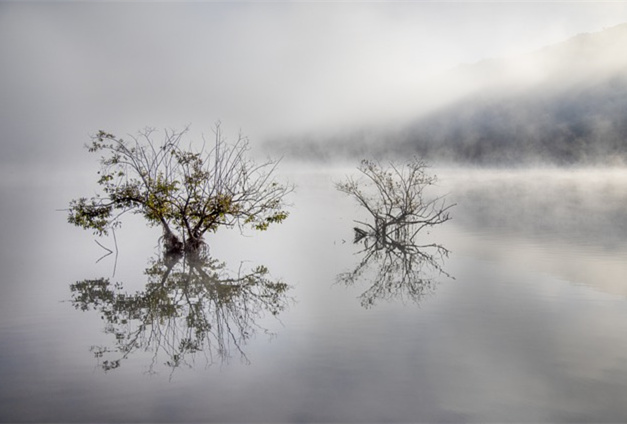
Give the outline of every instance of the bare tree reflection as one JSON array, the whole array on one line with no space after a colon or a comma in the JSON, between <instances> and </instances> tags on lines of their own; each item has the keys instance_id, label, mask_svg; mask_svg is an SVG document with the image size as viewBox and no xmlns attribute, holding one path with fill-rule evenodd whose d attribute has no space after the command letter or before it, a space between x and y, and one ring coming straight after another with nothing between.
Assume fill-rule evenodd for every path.
<instances>
[{"instance_id":1,"label":"bare tree reflection","mask_svg":"<svg viewBox=\"0 0 627 424\"><path fill-rule=\"evenodd\" d=\"M228 360L234 353L247 361L243 346L257 331L267 331L256 322L265 315L277 316L290 303L287 294L289 286L283 282L270 280L267 268L259 266L245 273L241 269L236 272L228 272L224 264L204 254L168 255L151 261L151 265L145 271L148 281L143 291L130 294L123 292L122 283L112 283L107 279L84 280L71 285L72 303L76 308L84 311L97 309L105 323L105 332L115 336L114 346L92 346L92 351L105 371L120 367L121 363L136 351L152 351L152 360L148 371L153 372L159 357L166 356L165 365L174 369L183 365L191 366L199 353L210 363Z\"/></svg>"},{"instance_id":2,"label":"bare tree reflection","mask_svg":"<svg viewBox=\"0 0 627 424\"><path fill-rule=\"evenodd\" d=\"M422 230L444 223L450 219L449 210L453 205L447 205L442 197L427 197L424 190L437 182L436 177L427 174L425 162L415 159L404 166L391 163L388 169L376 162L364 160L358 168L362 175L362 179L349 178L335 187L356 200L372 218L372 222L356 221L361 227L355 227L355 243L364 246L358 253L363 256L354 270L340 274L337 278L339 282L350 286L363 279L371 280L371 287L360 296L363 307L371 307L379 300L397 298L418 301L435 287L434 276L444 275L452 277L442 269L442 262L450 253L444 246L434 243L421 245L416 241Z\"/></svg>"},{"instance_id":3,"label":"bare tree reflection","mask_svg":"<svg viewBox=\"0 0 627 424\"><path fill-rule=\"evenodd\" d=\"M434 289L436 282L435 277L442 275L453 278L442 268L442 262L449 252L446 248L438 244L418 245L413 243L409 229L398 225L393 235L373 232L365 233L361 230L356 228L356 236L355 243L360 243L363 247L358 253L362 255L360 262L353 270L339 274L337 278L338 282L348 285L353 285L362 280L370 281L370 287L360 295L361 305L367 308L374 306L377 301L394 299L409 300L417 302Z\"/></svg>"}]
</instances>

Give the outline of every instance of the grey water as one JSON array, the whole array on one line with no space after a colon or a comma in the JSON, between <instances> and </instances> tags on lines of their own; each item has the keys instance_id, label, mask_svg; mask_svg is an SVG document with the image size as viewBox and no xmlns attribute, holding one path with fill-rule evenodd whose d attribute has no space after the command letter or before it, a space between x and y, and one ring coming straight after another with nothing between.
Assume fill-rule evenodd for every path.
<instances>
[{"instance_id":1,"label":"grey water","mask_svg":"<svg viewBox=\"0 0 627 424\"><path fill-rule=\"evenodd\" d=\"M238 298L234 309L211 309L216 315L207 316L213 338L181 358L182 344L196 324L174 319L165 312L152 316L146 329L122 303L110 304L111 296L77 302L72 286L84 280L109 280L111 292L131 298L134 293L145 293L150 279L145 270L158 262L158 229L145 227L139 217L131 217L113 237L99 238L67 224L62 208L90 187L85 176L1 182L0 225L0 422L24 422L626 422L627 417L627 168L577 168L501 169L433 168L439 179L433 195L444 195L453 204L452 220L424 234L424 243L439 242L451 252L441 263L445 274L431 272L419 297L402 290L375 291L370 303L364 303L364 294L377 285L375 269L348 285L339 277L360 263L359 245L352 244L354 220L364 217L357 204L334 189L334 183L353 171L350 167L318 167L287 164L282 175L296 184L287 221L262 233L222 230L208 236L211 257L225 264L220 273L242 275L260 265L268 269L268 280L285 283L290 289L279 297L285 307L273 314L271 308L249 306L258 297ZM140 335L134 345L125 342L128 335ZM99 259L107 252L94 241L117 253Z\"/></svg>"}]
</instances>

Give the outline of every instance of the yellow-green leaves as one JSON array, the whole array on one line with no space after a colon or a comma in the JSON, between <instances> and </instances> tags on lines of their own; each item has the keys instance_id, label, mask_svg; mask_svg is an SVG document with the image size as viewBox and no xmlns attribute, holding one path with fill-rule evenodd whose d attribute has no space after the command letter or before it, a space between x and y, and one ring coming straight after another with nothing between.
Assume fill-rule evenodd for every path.
<instances>
[{"instance_id":1,"label":"yellow-green leaves","mask_svg":"<svg viewBox=\"0 0 627 424\"><path fill-rule=\"evenodd\" d=\"M68 222L77 226L87 229L92 229L96 235L103 235L107 234L107 230L113 207L106 204L99 204L93 198L91 201L85 198L79 198L70 202L70 211L68 217Z\"/></svg>"}]
</instances>

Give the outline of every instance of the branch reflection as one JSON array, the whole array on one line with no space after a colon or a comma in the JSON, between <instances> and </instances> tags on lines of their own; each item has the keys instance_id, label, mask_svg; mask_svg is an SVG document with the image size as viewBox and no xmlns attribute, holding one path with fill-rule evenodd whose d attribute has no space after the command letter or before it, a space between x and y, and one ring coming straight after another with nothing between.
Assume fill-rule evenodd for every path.
<instances>
[{"instance_id":1,"label":"branch reflection","mask_svg":"<svg viewBox=\"0 0 627 424\"><path fill-rule=\"evenodd\" d=\"M122 283L113 283L108 279L83 280L71 285L72 303L76 309L98 311L105 323L105 332L114 336L116 342L111 346L93 346L91 350L105 371L116 369L134 352L145 351L153 353L148 372L152 372L160 357L166 356L164 364L173 370L181 365L192 366L197 353L203 355L209 363L228 360L235 353L247 362L243 346L257 331L267 331L256 322L266 315L276 316L287 307L289 300L287 296L288 284L270 279L267 267L259 266L245 273L241 270L229 273L224 263L203 254L182 255L167 255L153 259L145 272L148 280L144 290L133 294L124 293Z\"/></svg>"},{"instance_id":2,"label":"branch reflection","mask_svg":"<svg viewBox=\"0 0 627 424\"><path fill-rule=\"evenodd\" d=\"M363 246L357 254L361 255L361 260L353 270L339 274L337 279L340 283L351 286L362 280L369 281L370 287L358 297L362 306L366 308L372 307L380 300L397 300L418 302L427 294L432 292L437 282L435 278L441 275L454 278L442 268L442 263L449 254L449 250L438 244L419 245L414 242L417 232L413 225L399 222L393 224L375 225L370 232L356 227L354 243Z\"/></svg>"}]
</instances>

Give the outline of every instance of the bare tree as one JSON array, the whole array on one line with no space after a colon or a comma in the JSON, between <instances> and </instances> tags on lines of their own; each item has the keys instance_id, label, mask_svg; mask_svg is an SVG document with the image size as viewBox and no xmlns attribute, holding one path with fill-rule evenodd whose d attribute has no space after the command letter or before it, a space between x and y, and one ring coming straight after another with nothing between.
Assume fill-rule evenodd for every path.
<instances>
[{"instance_id":1,"label":"bare tree","mask_svg":"<svg viewBox=\"0 0 627 424\"><path fill-rule=\"evenodd\" d=\"M350 196L363 206L374 219L373 223L358 221L366 229L355 229L357 238L370 232L376 234L378 240L386 240L390 243L394 243L394 237L397 231L411 231L405 239L413 242L417 234L426 227L430 227L447 222L450 218L449 209L455 205L447 205L443 197L426 198L425 189L436 183L437 177L427 174L427 165L421 160L415 159L403 166L391 163L388 168L383 168L378 162L363 160L358 169L362 175L361 179L348 178L345 182L337 183L336 188Z\"/></svg>"},{"instance_id":2,"label":"bare tree","mask_svg":"<svg viewBox=\"0 0 627 424\"><path fill-rule=\"evenodd\" d=\"M340 274L337 280L351 286L371 272L371 287L361 295L362 305L369 308L378 299L397 297L418 300L433 288L434 282L428 272L451 276L443 270L441 263L450 252L443 246L436 243L421 244L417 242L418 234L426 228L442 224L450 219L449 209L455 205L446 203L443 197L427 197L426 189L436 183L436 177L426 174L427 166L422 160L415 159L404 166L390 163L389 168L383 168L378 162L363 160L358 168L362 178L349 178L344 182L336 184L336 188L356 200L373 218L373 222L355 221L361 227L355 227L355 243L362 243L364 247L359 253L363 257L354 270Z\"/></svg>"},{"instance_id":3,"label":"bare tree","mask_svg":"<svg viewBox=\"0 0 627 424\"><path fill-rule=\"evenodd\" d=\"M270 224L282 222L288 215L284 208L284 198L293 188L288 185L280 184L274 176L278 162L271 160L258 164L247 157L249 149L248 139L240 135L234 144L226 144L219 123L214 128L215 140L209 148L204 144L200 150L194 150L191 145L183 146L183 140L188 131L164 131L162 142L156 141L156 130L146 129L128 141L103 131L98 132L88 147L90 152L102 152L99 183L104 193L90 198L84 197L71 201L68 219L70 223L89 229L100 235L121 224L120 217L128 212L142 214L150 224L162 226L166 246L170 251L195 250L202 244L203 235L209 231L215 231L221 226L250 226L258 230L266 230Z\"/></svg>"}]
</instances>

